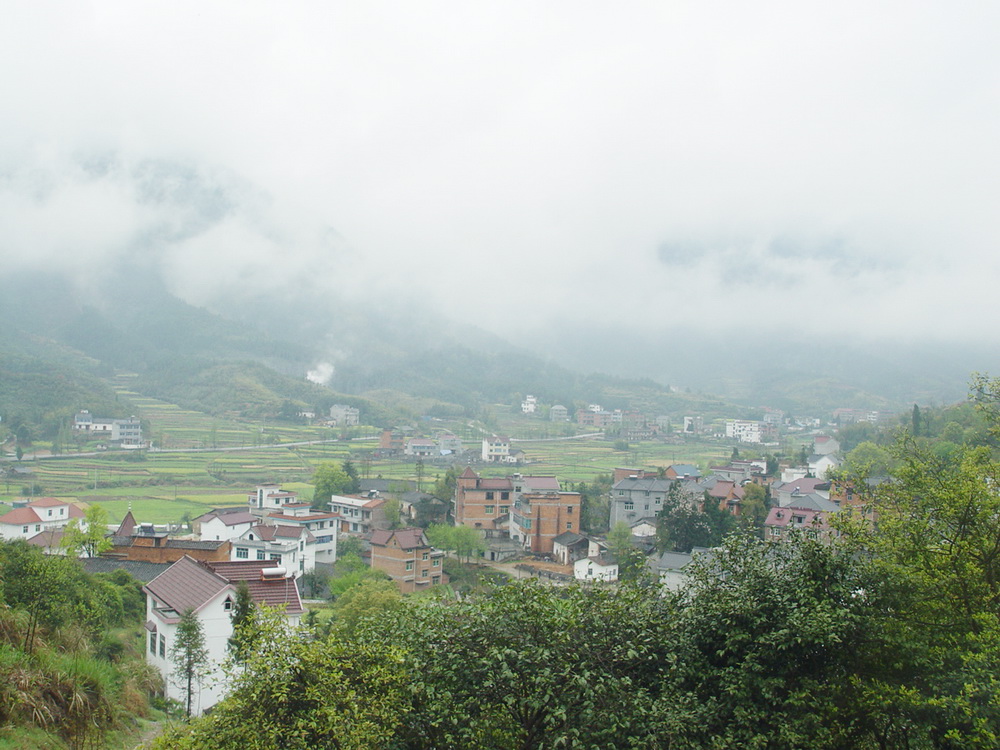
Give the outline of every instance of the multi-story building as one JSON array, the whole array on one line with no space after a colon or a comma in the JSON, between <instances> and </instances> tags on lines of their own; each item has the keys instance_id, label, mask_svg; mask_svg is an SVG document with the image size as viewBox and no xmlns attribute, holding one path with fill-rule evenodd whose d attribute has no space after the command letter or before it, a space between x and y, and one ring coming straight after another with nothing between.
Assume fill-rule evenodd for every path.
<instances>
[{"instance_id":1,"label":"multi-story building","mask_svg":"<svg viewBox=\"0 0 1000 750\"><path fill-rule=\"evenodd\" d=\"M330 511L341 532L357 536L363 536L376 529L384 529L388 527L384 511L385 499L379 496L377 492L373 492L366 496L332 496L330 503Z\"/></svg>"},{"instance_id":2,"label":"multi-story building","mask_svg":"<svg viewBox=\"0 0 1000 750\"><path fill-rule=\"evenodd\" d=\"M422 529L416 528L407 528L394 530L375 530L371 536L371 568L385 572L396 583L402 593L409 593L425 589L430 586L448 582L448 576L443 571L444 552L433 548L429 543Z\"/></svg>"},{"instance_id":3,"label":"multi-story building","mask_svg":"<svg viewBox=\"0 0 1000 750\"><path fill-rule=\"evenodd\" d=\"M763 434L763 422L752 420L726 420L725 437L748 443L758 443L762 442Z\"/></svg>"},{"instance_id":4,"label":"multi-story building","mask_svg":"<svg viewBox=\"0 0 1000 750\"><path fill-rule=\"evenodd\" d=\"M305 503L285 505L280 513L270 513L265 522L286 526L298 527L309 532L314 538L312 557L317 564L333 565L337 557L337 531L340 518L332 512L315 510Z\"/></svg>"},{"instance_id":5,"label":"multi-story building","mask_svg":"<svg viewBox=\"0 0 1000 750\"><path fill-rule=\"evenodd\" d=\"M101 434L109 437L109 442L115 446L127 449L136 449L144 446L140 420L133 416L126 418L112 418L94 417L88 410L83 410L75 415L72 427L74 431L92 434Z\"/></svg>"},{"instance_id":6,"label":"multi-story building","mask_svg":"<svg viewBox=\"0 0 1000 750\"><path fill-rule=\"evenodd\" d=\"M514 487L510 477L496 478L482 478L469 467L456 479L456 487L454 513L455 523L481 530L487 538L495 536L506 535L506 524L514 498Z\"/></svg>"},{"instance_id":7,"label":"multi-story building","mask_svg":"<svg viewBox=\"0 0 1000 750\"><path fill-rule=\"evenodd\" d=\"M253 603L279 609L291 629L297 626L304 611L295 581L285 569L269 561L224 562L204 563L185 556L143 587L146 598L147 663L156 668L162 676L167 697L181 702L187 697L181 687L173 678L176 666L170 654L177 640L177 628L185 611L194 611L202 631L208 666L212 674L223 675L222 666L227 657L227 642L233 632L232 615L240 582L246 582ZM223 698L229 686L224 678L195 682L191 698L193 715L199 715Z\"/></svg>"},{"instance_id":8,"label":"multi-story building","mask_svg":"<svg viewBox=\"0 0 1000 750\"><path fill-rule=\"evenodd\" d=\"M534 414L537 410L538 403L536 397L532 395L527 395L521 404L521 410L523 414Z\"/></svg>"},{"instance_id":9,"label":"multi-story building","mask_svg":"<svg viewBox=\"0 0 1000 750\"><path fill-rule=\"evenodd\" d=\"M72 519L78 519L78 523L82 523L85 513L79 506L56 498L39 498L12 509L0 516L0 539L30 539L40 533L65 528Z\"/></svg>"},{"instance_id":10,"label":"multi-story building","mask_svg":"<svg viewBox=\"0 0 1000 750\"><path fill-rule=\"evenodd\" d=\"M263 516L275 511L280 511L286 506L298 504L298 493L284 490L278 485L267 484L258 486L255 492L248 496L248 505L251 512L259 516Z\"/></svg>"},{"instance_id":11,"label":"multi-story building","mask_svg":"<svg viewBox=\"0 0 1000 750\"><path fill-rule=\"evenodd\" d=\"M434 440L427 438L413 437L408 440L404 449L404 454L411 457L428 458L439 454L437 444Z\"/></svg>"},{"instance_id":12,"label":"multi-story building","mask_svg":"<svg viewBox=\"0 0 1000 750\"><path fill-rule=\"evenodd\" d=\"M556 404L549 409L549 417L552 422L564 422L569 420L568 409L564 405Z\"/></svg>"},{"instance_id":13,"label":"multi-story building","mask_svg":"<svg viewBox=\"0 0 1000 750\"><path fill-rule=\"evenodd\" d=\"M232 542L231 561L248 560L269 561L276 565L283 566L295 577L315 570L315 552L316 538L305 528L294 526L257 524Z\"/></svg>"},{"instance_id":14,"label":"multi-story building","mask_svg":"<svg viewBox=\"0 0 1000 750\"><path fill-rule=\"evenodd\" d=\"M607 427L613 423L614 413L601 410L595 411L589 409L581 409L577 411L577 424L584 426L589 426L602 429Z\"/></svg>"},{"instance_id":15,"label":"multi-story building","mask_svg":"<svg viewBox=\"0 0 1000 750\"><path fill-rule=\"evenodd\" d=\"M336 404L330 407L329 414L331 420L337 427L351 426L355 426L359 425L360 419L360 413L359 409L343 404Z\"/></svg>"},{"instance_id":16,"label":"multi-story building","mask_svg":"<svg viewBox=\"0 0 1000 750\"><path fill-rule=\"evenodd\" d=\"M481 456L483 461L505 463L509 461L511 445L509 437L493 435L488 438L484 438L482 442L482 451Z\"/></svg>"},{"instance_id":17,"label":"multi-story building","mask_svg":"<svg viewBox=\"0 0 1000 750\"><path fill-rule=\"evenodd\" d=\"M553 540L565 532L580 533L581 494L573 492L542 491L518 493L510 518L510 535L512 540L519 543L526 549L537 554L553 554Z\"/></svg>"},{"instance_id":18,"label":"multi-story building","mask_svg":"<svg viewBox=\"0 0 1000 750\"><path fill-rule=\"evenodd\" d=\"M641 519L655 517L662 509L665 498L675 480L662 478L639 471L622 477L620 472L628 470L616 470L615 475L616 480L612 487L610 498L610 527L614 528L617 523L622 522L631 526Z\"/></svg>"}]
</instances>

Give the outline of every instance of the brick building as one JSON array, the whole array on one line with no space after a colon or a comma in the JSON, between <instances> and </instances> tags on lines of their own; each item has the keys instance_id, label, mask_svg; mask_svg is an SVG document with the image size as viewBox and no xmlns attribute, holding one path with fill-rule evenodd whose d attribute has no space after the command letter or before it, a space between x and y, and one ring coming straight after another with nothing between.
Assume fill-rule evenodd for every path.
<instances>
[{"instance_id":1,"label":"brick building","mask_svg":"<svg viewBox=\"0 0 1000 750\"><path fill-rule=\"evenodd\" d=\"M396 583L402 593L409 593L422 590L432 585L448 583L448 576L443 571L444 552L433 548L429 543L422 529L416 528L407 528L395 530L374 530L371 536L371 568L385 572Z\"/></svg>"}]
</instances>

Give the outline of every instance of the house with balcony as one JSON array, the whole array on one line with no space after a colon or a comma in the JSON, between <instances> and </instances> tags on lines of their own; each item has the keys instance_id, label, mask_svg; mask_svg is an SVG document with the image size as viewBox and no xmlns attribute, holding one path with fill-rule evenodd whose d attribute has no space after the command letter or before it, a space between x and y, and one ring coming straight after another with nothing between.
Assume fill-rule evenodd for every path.
<instances>
[{"instance_id":1,"label":"house with balcony","mask_svg":"<svg viewBox=\"0 0 1000 750\"><path fill-rule=\"evenodd\" d=\"M337 557L337 548L339 517L332 512L315 510L307 503L285 505L280 512L271 512L265 522L281 526L301 528L314 537L312 556L316 565L332 566Z\"/></svg>"},{"instance_id":2,"label":"house with balcony","mask_svg":"<svg viewBox=\"0 0 1000 750\"><path fill-rule=\"evenodd\" d=\"M357 536L366 536L374 530L388 528L388 523L384 511L385 499L374 491L365 496L343 496L333 495L329 504L330 512L341 533Z\"/></svg>"},{"instance_id":3,"label":"house with balcony","mask_svg":"<svg viewBox=\"0 0 1000 750\"><path fill-rule=\"evenodd\" d=\"M307 529L300 526L257 524L232 542L230 559L234 561L245 560L268 561L287 570L295 577L315 570L316 554L316 537Z\"/></svg>"}]
</instances>

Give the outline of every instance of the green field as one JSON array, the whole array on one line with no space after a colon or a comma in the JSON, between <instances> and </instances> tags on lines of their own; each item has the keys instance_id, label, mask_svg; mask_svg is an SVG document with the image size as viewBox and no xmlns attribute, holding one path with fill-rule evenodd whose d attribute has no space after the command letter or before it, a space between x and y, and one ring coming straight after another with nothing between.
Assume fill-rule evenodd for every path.
<instances>
[{"instance_id":1,"label":"green field","mask_svg":"<svg viewBox=\"0 0 1000 750\"><path fill-rule=\"evenodd\" d=\"M105 506L113 520L120 520L130 507L140 522L167 523L198 515L210 507L242 504L258 484L275 483L299 492L306 501L312 498L311 476L320 462L352 460L362 477L415 480L419 476L415 461L375 456L378 430L373 427L350 428L354 439L344 440L336 429L286 423L251 423L217 418L138 394L119 384L118 391L136 406L156 449L142 452L107 451L86 455L65 454L57 457L23 460L18 466L32 474L6 477L0 489L0 499L10 502L27 494L62 497ZM677 444L656 441L629 445L627 450L615 450L617 440L600 437L578 437L584 429L569 423L556 424L512 413L511 409L498 404L492 411L492 429L473 421L432 419L419 424L414 434L433 434L445 428L462 437L466 448L478 454L481 437L498 431L510 435L529 461L523 466L473 465L478 472L492 476L515 472L556 476L567 483L587 482L618 467L653 468L688 462L703 469L729 460L732 446L706 439ZM449 464L427 459L421 469L422 488L429 489Z\"/></svg>"}]
</instances>

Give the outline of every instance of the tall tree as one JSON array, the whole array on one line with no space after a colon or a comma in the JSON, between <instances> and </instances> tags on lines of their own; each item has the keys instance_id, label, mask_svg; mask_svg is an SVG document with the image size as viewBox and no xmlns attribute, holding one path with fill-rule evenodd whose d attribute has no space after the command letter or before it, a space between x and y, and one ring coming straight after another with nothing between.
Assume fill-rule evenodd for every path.
<instances>
[{"instance_id":1,"label":"tall tree","mask_svg":"<svg viewBox=\"0 0 1000 750\"><path fill-rule=\"evenodd\" d=\"M341 495L349 492L353 482L350 477L343 469L334 462L323 462L316 469L313 476L313 482L314 488L312 505L316 508L325 508L332 495Z\"/></svg>"},{"instance_id":2,"label":"tall tree","mask_svg":"<svg viewBox=\"0 0 1000 750\"><path fill-rule=\"evenodd\" d=\"M245 663L249 650L253 647L252 636L254 630L255 606L247 581L240 581L236 590L236 596L230 616L233 630L227 644L227 648L237 663Z\"/></svg>"},{"instance_id":3,"label":"tall tree","mask_svg":"<svg viewBox=\"0 0 1000 750\"><path fill-rule=\"evenodd\" d=\"M186 716L191 717L195 683L199 683L209 669L209 659L202 625L193 609L189 609L182 614L175 632L174 642L170 651L170 657L174 665L173 675L175 682L184 692Z\"/></svg>"}]
</instances>

